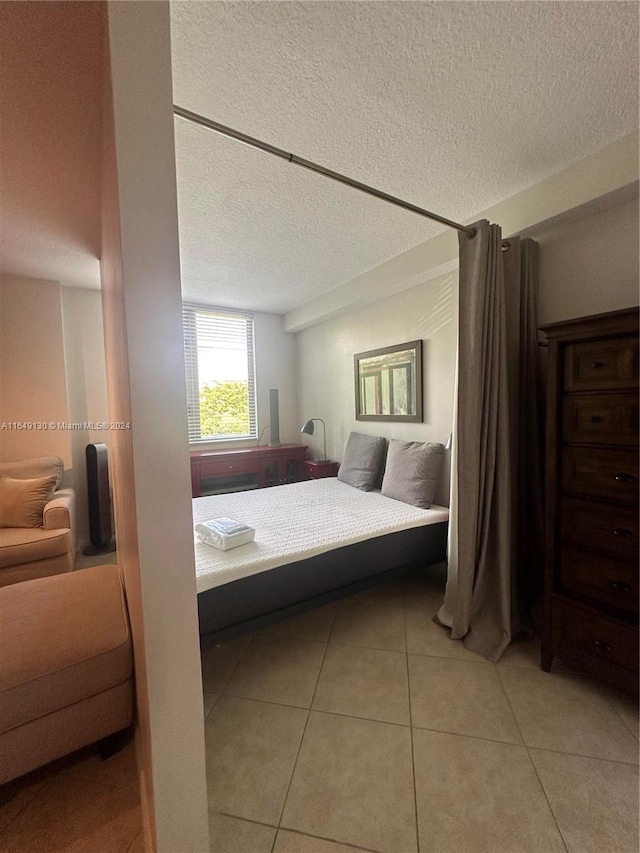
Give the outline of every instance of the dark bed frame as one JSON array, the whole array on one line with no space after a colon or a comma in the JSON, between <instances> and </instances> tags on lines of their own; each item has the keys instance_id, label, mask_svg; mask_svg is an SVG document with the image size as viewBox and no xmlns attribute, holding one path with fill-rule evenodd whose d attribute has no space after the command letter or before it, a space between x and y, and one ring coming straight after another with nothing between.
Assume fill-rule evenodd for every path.
<instances>
[{"instance_id":1,"label":"dark bed frame","mask_svg":"<svg viewBox=\"0 0 640 853\"><path fill-rule=\"evenodd\" d=\"M224 584L198 594L198 605L201 648L221 643L241 634L257 631L269 625L395 577L416 566L424 566L442 561L446 556L448 522L441 522L373 538Z\"/></svg>"}]
</instances>

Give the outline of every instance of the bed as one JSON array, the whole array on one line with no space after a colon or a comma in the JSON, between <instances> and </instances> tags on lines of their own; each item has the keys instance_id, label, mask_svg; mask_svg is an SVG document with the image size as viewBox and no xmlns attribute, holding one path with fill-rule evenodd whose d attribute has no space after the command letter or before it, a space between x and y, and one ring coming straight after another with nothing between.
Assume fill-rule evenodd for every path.
<instances>
[{"instance_id":1,"label":"bed","mask_svg":"<svg viewBox=\"0 0 640 853\"><path fill-rule=\"evenodd\" d=\"M194 524L225 515L256 528L255 541L227 551L220 551L196 540L196 569L201 645L206 646L222 642L244 632L254 630L376 583L409 566L434 563L445 559L448 516L448 508L437 506L423 509L383 496L378 490L364 492L333 477L263 489L193 499Z\"/></svg>"}]
</instances>

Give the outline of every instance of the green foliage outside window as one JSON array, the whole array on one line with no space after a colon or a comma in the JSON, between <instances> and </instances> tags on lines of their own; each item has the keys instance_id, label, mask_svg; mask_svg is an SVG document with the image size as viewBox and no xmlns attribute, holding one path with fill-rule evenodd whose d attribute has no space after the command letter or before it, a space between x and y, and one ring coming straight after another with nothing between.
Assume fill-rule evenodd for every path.
<instances>
[{"instance_id":1,"label":"green foliage outside window","mask_svg":"<svg viewBox=\"0 0 640 853\"><path fill-rule=\"evenodd\" d=\"M212 386L206 385L200 390L200 431L202 436L243 435L248 435L250 430L248 381L215 382Z\"/></svg>"}]
</instances>

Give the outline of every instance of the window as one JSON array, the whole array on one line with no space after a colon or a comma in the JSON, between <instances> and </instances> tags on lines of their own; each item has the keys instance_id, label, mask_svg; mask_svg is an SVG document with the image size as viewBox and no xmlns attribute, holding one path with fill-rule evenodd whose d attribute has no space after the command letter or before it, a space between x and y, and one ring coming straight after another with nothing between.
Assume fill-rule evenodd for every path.
<instances>
[{"instance_id":1,"label":"window","mask_svg":"<svg viewBox=\"0 0 640 853\"><path fill-rule=\"evenodd\" d=\"M253 315L202 306L184 304L183 312L187 390L189 442L243 438L254 438L258 435L256 413Z\"/></svg>"}]
</instances>

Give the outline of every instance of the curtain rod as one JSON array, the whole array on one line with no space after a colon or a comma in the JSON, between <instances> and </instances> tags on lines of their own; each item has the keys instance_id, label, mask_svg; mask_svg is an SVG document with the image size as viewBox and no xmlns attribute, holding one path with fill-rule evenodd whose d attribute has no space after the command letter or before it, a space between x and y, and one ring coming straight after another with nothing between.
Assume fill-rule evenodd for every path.
<instances>
[{"instance_id":1,"label":"curtain rod","mask_svg":"<svg viewBox=\"0 0 640 853\"><path fill-rule=\"evenodd\" d=\"M174 105L174 115L255 148L259 149L282 159L392 204L465 233L471 238L475 237L476 229L468 227L426 210L401 199L328 169L320 165L283 150L265 142L223 125L206 117L178 106Z\"/></svg>"}]
</instances>

